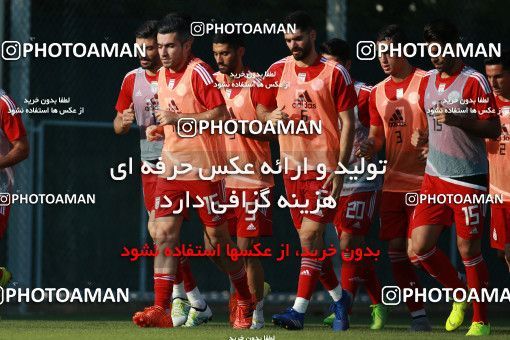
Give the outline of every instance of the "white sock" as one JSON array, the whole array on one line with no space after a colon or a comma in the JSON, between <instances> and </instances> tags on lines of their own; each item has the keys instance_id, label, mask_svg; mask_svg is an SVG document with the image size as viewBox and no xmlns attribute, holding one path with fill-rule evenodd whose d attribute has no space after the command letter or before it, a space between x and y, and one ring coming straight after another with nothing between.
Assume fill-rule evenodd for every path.
<instances>
[{"instance_id":1,"label":"white sock","mask_svg":"<svg viewBox=\"0 0 510 340\"><path fill-rule=\"evenodd\" d=\"M307 309L309 302L310 301L300 297L296 297L295 302L292 308L296 311L300 313L305 313Z\"/></svg>"},{"instance_id":2,"label":"white sock","mask_svg":"<svg viewBox=\"0 0 510 340\"><path fill-rule=\"evenodd\" d=\"M342 288L340 284L338 286L333 289L328 291L328 292L332 298L335 302L340 300L342 297Z\"/></svg>"},{"instance_id":3,"label":"white sock","mask_svg":"<svg viewBox=\"0 0 510 340\"><path fill-rule=\"evenodd\" d=\"M183 282L181 282L181 283L173 285L172 298L177 298L186 299L186 291L185 293Z\"/></svg>"},{"instance_id":4,"label":"white sock","mask_svg":"<svg viewBox=\"0 0 510 340\"><path fill-rule=\"evenodd\" d=\"M206 303L197 286L191 291L186 293L187 296L190 303L192 307L194 307L198 309L202 309L206 307Z\"/></svg>"},{"instance_id":5,"label":"white sock","mask_svg":"<svg viewBox=\"0 0 510 340\"><path fill-rule=\"evenodd\" d=\"M260 300L262 301L257 302L255 311L254 311L253 315L253 319L254 321L263 322L264 320L263 314L263 310L264 300Z\"/></svg>"}]
</instances>

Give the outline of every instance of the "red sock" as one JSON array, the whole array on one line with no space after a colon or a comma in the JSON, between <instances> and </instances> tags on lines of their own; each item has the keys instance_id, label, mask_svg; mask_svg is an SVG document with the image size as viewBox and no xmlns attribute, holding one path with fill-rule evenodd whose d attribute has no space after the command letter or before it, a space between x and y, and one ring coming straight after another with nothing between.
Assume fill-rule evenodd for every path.
<instances>
[{"instance_id":1,"label":"red sock","mask_svg":"<svg viewBox=\"0 0 510 340\"><path fill-rule=\"evenodd\" d=\"M365 289L371 300L372 304L377 304L381 303L381 285L375 271L374 260L372 257L366 257L362 259L364 264L363 275Z\"/></svg>"},{"instance_id":2,"label":"red sock","mask_svg":"<svg viewBox=\"0 0 510 340\"><path fill-rule=\"evenodd\" d=\"M356 295L361 279L361 273L362 269L360 265L361 261L354 261L354 259L351 259L352 253L351 251L344 251L342 256L343 262L342 261L341 278L341 282L342 288L350 292L354 299Z\"/></svg>"},{"instance_id":3,"label":"red sock","mask_svg":"<svg viewBox=\"0 0 510 340\"><path fill-rule=\"evenodd\" d=\"M251 303L252 299L252 296L249 289L246 272L244 266L240 270L234 271L229 273L230 279L237 292L238 302L242 304Z\"/></svg>"},{"instance_id":4,"label":"red sock","mask_svg":"<svg viewBox=\"0 0 510 340\"><path fill-rule=\"evenodd\" d=\"M197 285L192 272L191 269L190 263L187 257L180 257L178 268L178 272L182 275L182 280L184 283L184 289L187 293L188 292L192 291Z\"/></svg>"},{"instance_id":5,"label":"red sock","mask_svg":"<svg viewBox=\"0 0 510 340\"><path fill-rule=\"evenodd\" d=\"M337 287L339 283L338 279L334 270L332 262L332 258L329 256L325 258L325 259L322 263L321 272L319 278L320 282L321 282L325 289L329 291Z\"/></svg>"},{"instance_id":6,"label":"red sock","mask_svg":"<svg viewBox=\"0 0 510 340\"><path fill-rule=\"evenodd\" d=\"M170 300L175 279L175 275L167 274L162 274L154 273L154 293L155 295L154 304L163 308L166 309L170 308Z\"/></svg>"},{"instance_id":7,"label":"red sock","mask_svg":"<svg viewBox=\"0 0 510 340\"><path fill-rule=\"evenodd\" d=\"M402 290L405 288L409 288L418 289L422 287L419 282L414 268L410 261L406 252L401 250L393 250L389 249L388 252L390 260L394 279L398 287ZM425 315L423 302L418 300L418 302L413 299L407 299L406 302L408 309L411 314L415 312L423 310L423 315ZM421 315L413 315L413 317L419 316Z\"/></svg>"},{"instance_id":8,"label":"red sock","mask_svg":"<svg viewBox=\"0 0 510 340\"><path fill-rule=\"evenodd\" d=\"M424 269L433 277L445 287L454 289L459 288L466 288L463 282L458 278L458 272L454 268L451 263L449 258L440 250L435 247L423 254L417 254L419 260Z\"/></svg>"},{"instance_id":9,"label":"red sock","mask_svg":"<svg viewBox=\"0 0 510 340\"><path fill-rule=\"evenodd\" d=\"M298 283L297 296L307 300L310 300L313 293L315 289L317 282L321 273L321 261L316 260L309 258L302 258L301 260L300 275L299 273Z\"/></svg>"},{"instance_id":10,"label":"red sock","mask_svg":"<svg viewBox=\"0 0 510 340\"><path fill-rule=\"evenodd\" d=\"M488 288L489 273L488 272L487 266L481 254L477 254L479 255L469 258L463 258L463 261L466 271L467 284L470 289L475 289L481 298L481 288ZM487 304L483 302L477 302L473 301L473 315L472 322L483 322L484 324L488 324L487 309Z\"/></svg>"}]
</instances>

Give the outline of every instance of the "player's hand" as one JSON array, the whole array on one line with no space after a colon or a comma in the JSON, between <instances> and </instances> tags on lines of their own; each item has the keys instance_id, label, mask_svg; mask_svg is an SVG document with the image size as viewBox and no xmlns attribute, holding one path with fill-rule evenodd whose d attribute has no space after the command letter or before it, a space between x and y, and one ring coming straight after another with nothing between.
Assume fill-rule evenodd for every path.
<instances>
[{"instance_id":1,"label":"player's hand","mask_svg":"<svg viewBox=\"0 0 510 340\"><path fill-rule=\"evenodd\" d=\"M329 185L332 185L331 193L331 197L337 201L340 196L340 194L343 188L344 176L343 174L337 174L334 172L332 172L327 179L324 184L322 188L322 189L326 189Z\"/></svg>"},{"instance_id":2,"label":"player's hand","mask_svg":"<svg viewBox=\"0 0 510 340\"><path fill-rule=\"evenodd\" d=\"M285 105L280 108L278 108L271 112L266 116L266 121L268 122L270 121L273 125L277 123L277 121L283 120L284 121L288 121L289 117L289 115L282 111L285 109Z\"/></svg>"},{"instance_id":3,"label":"player's hand","mask_svg":"<svg viewBox=\"0 0 510 340\"><path fill-rule=\"evenodd\" d=\"M134 105L135 104L131 103L128 109L123 110L122 115L122 126L123 128L130 127L132 123L133 123L135 118Z\"/></svg>"},{"instance_id":4,"label":"player's hand","mask_svg":"<svg viewBox=\"0 0 510 340\"><path fill-rule=\"evenodd\" d=\"M434 117L436 120L438 124L443 124L451 126L457 126L459 123L459 118L452 113L451 112L447 112L445 108L444 108L439 102L434 110Z\"/></svg>"},{"instance_id":5,"label":"player's hand","mask_svg":"<svg viewBox=\"0 0 510 340\"><path fill-rule=\"evenodd\" d=\"M176 125L178 121L178 114L173 111L167 110L156 110L155 116L160 125Z\"/></svg>"},{"instance_id":6,"label":"player's hand","mask_svg":"<svg viewBox=\"0 0 510 340\"><path fill-rule=\"evenodd\" d=\"M154 141L162 140L164 136L162 131L162 127L155 125L151 125L146 128L146 134L147 140L151 142Z\"/></svg>"},{"instance_id":7,"label":"player's hand","mask_svg":"<svg viewBox=\"0 0 510 340\"><path fill-rule=\"evenodd\" d=\"M368 138L362 142L361 143L359 148L356 152L356 156L360 158L364 157L367 160L371 160L373 157L375 153L375 142L373 138Z\"/></svg>"},{"instance_id":8,"label":"player's hand","mask_svg":"<svg viewBox=\"0 0 510 340\"><path fill-rule=\"evenodd\" d=\"M418 154L418 159L423 162L424 161L426 161L428 156L429 148L426 146L421 149L419 155Z\"/></svg>"},{"instance_id":9,"label":"player's hand","mask_svg":"<svg viewBox=\"0 0 510 340\"><path fill-rule=\"evenodd\" d=\"M413 133L411 137L411 143L413 146L418 148L424 146L428 143L428 133L419 129L414 129Z\"/></svg>"}]
</instances>

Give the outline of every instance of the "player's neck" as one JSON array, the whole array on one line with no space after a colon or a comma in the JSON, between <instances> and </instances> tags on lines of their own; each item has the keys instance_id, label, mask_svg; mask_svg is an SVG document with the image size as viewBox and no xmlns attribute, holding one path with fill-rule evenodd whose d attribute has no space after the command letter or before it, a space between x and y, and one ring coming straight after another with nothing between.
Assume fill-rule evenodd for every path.
<instances>
[{"instance_id":1,"label":"player's neck","mask_svg":"<svg viewBox=\"0 0 510 340\"><path fill-rule=\"evenodd\" d=\"M153 77L157 75L157 71L159 68L158 66L157 68L149 69L145 69L146 74L149 76Z\"/></svg>"},{"instance_id":2,"label":"player's neck","mask_svg":"<svg viewBox=\"0 0 510 340\"><path fill-rule=\"evenodd\" d=\"M177 73L181 71L189 62L192 58L192 56L191 54L184 58L183 58L181 62L175 67L168 68L171 73Z\"/></svg>"},{"instance_id":3,"label":"player's neck","mask_svg":"<svg viewBox=\"0 0 510 340\"><path fill-rule=\"evenodd\" d=\"M499 95L497 96L500 101L506 102L510 102L510 95Z\"/></svg>"},{"instance_id":4,"label":"player's neck","mask_svg":"<svg viewBox=\"0 0 510 340\"><path fill-rule=\"evenodd\" d=\"M296 60L296 65L299 67L307 67L313 65L318 57L318 54L314 48L308 56L301 60Z\"/></svg>"},{"instance_id":5,"label":"player's neck","mask_svg":"<svg viewBox=\"0 0 510 340\"><path fill-rule=\"evenodd\" d=\"M234 79L234 78L230 76L231 74L236 75L238 75L245 71L245 70L244 66L242 62L240 62L237 67L233 70L233 72L226 74L225 75L227 82L228 83L232 83Z\"/></svg>"},{"instance_id":6,"label":"player's neck","mask_svg":"<svg viewBox=\"0 0 510 340\"><path fill-rule=\"evenodd\" d=\"M412 73L413 69L412 65L407 62L406 62L402 68L394 73L395 74L391 74L391 79L394 81L392 82L398 83L403 81Z\"/></svg>"}]
</instances>

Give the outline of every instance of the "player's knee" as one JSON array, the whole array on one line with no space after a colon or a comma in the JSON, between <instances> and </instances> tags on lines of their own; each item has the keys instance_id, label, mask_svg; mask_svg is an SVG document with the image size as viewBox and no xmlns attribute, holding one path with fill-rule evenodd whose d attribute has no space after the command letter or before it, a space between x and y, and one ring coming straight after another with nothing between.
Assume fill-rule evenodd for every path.
<instances>
[{"instance_id":1,"label":"player's knee","mask_svg":"<svg viewBox=\"0 0 510 340\"><path fill-rule=\"evenodd\" d=\"M320 231L316 230L307 230L305 231L301 231L299 235L301 243L302 244L314 244L320 240L322 239L322 234Z\"/></svg>"},{"instance_id":2,"label":"player's knee","mask_svg":"<svg viewBox=\"0 0 510 340\"><path fill-rule=\"evenodd\" d=\"M407 249L407 253L409 257L413 256L414 254L418 255L422 254L421 255L425 254L429 251L435 246L430 244L429 244L423 240L415 240L410 248Z\"/></svg>"},{"instance_id":3,"label":"player's knee","mask_svg":"<svg viewBox=\"0 0 510 340\"><path fill-rule=\"evenodd\" d=\"M480 245L479 242L469 240L459 239L457 242L459 253L462 258L468 258L479 255L481 251Z\"/></svg>"},{"instance_id":4,"label":"player's knee","mask_svg":"<svg viewBox=\"0 0 510 340\"><path fill-rule=\"evenodd\" d=\"M160 230L156 230L155 233L154 241L159 245L164 244L170 247L174 247L178 244L179 240L179 235L167 229L165 229Z\"/></svg>"}]
</instances>

